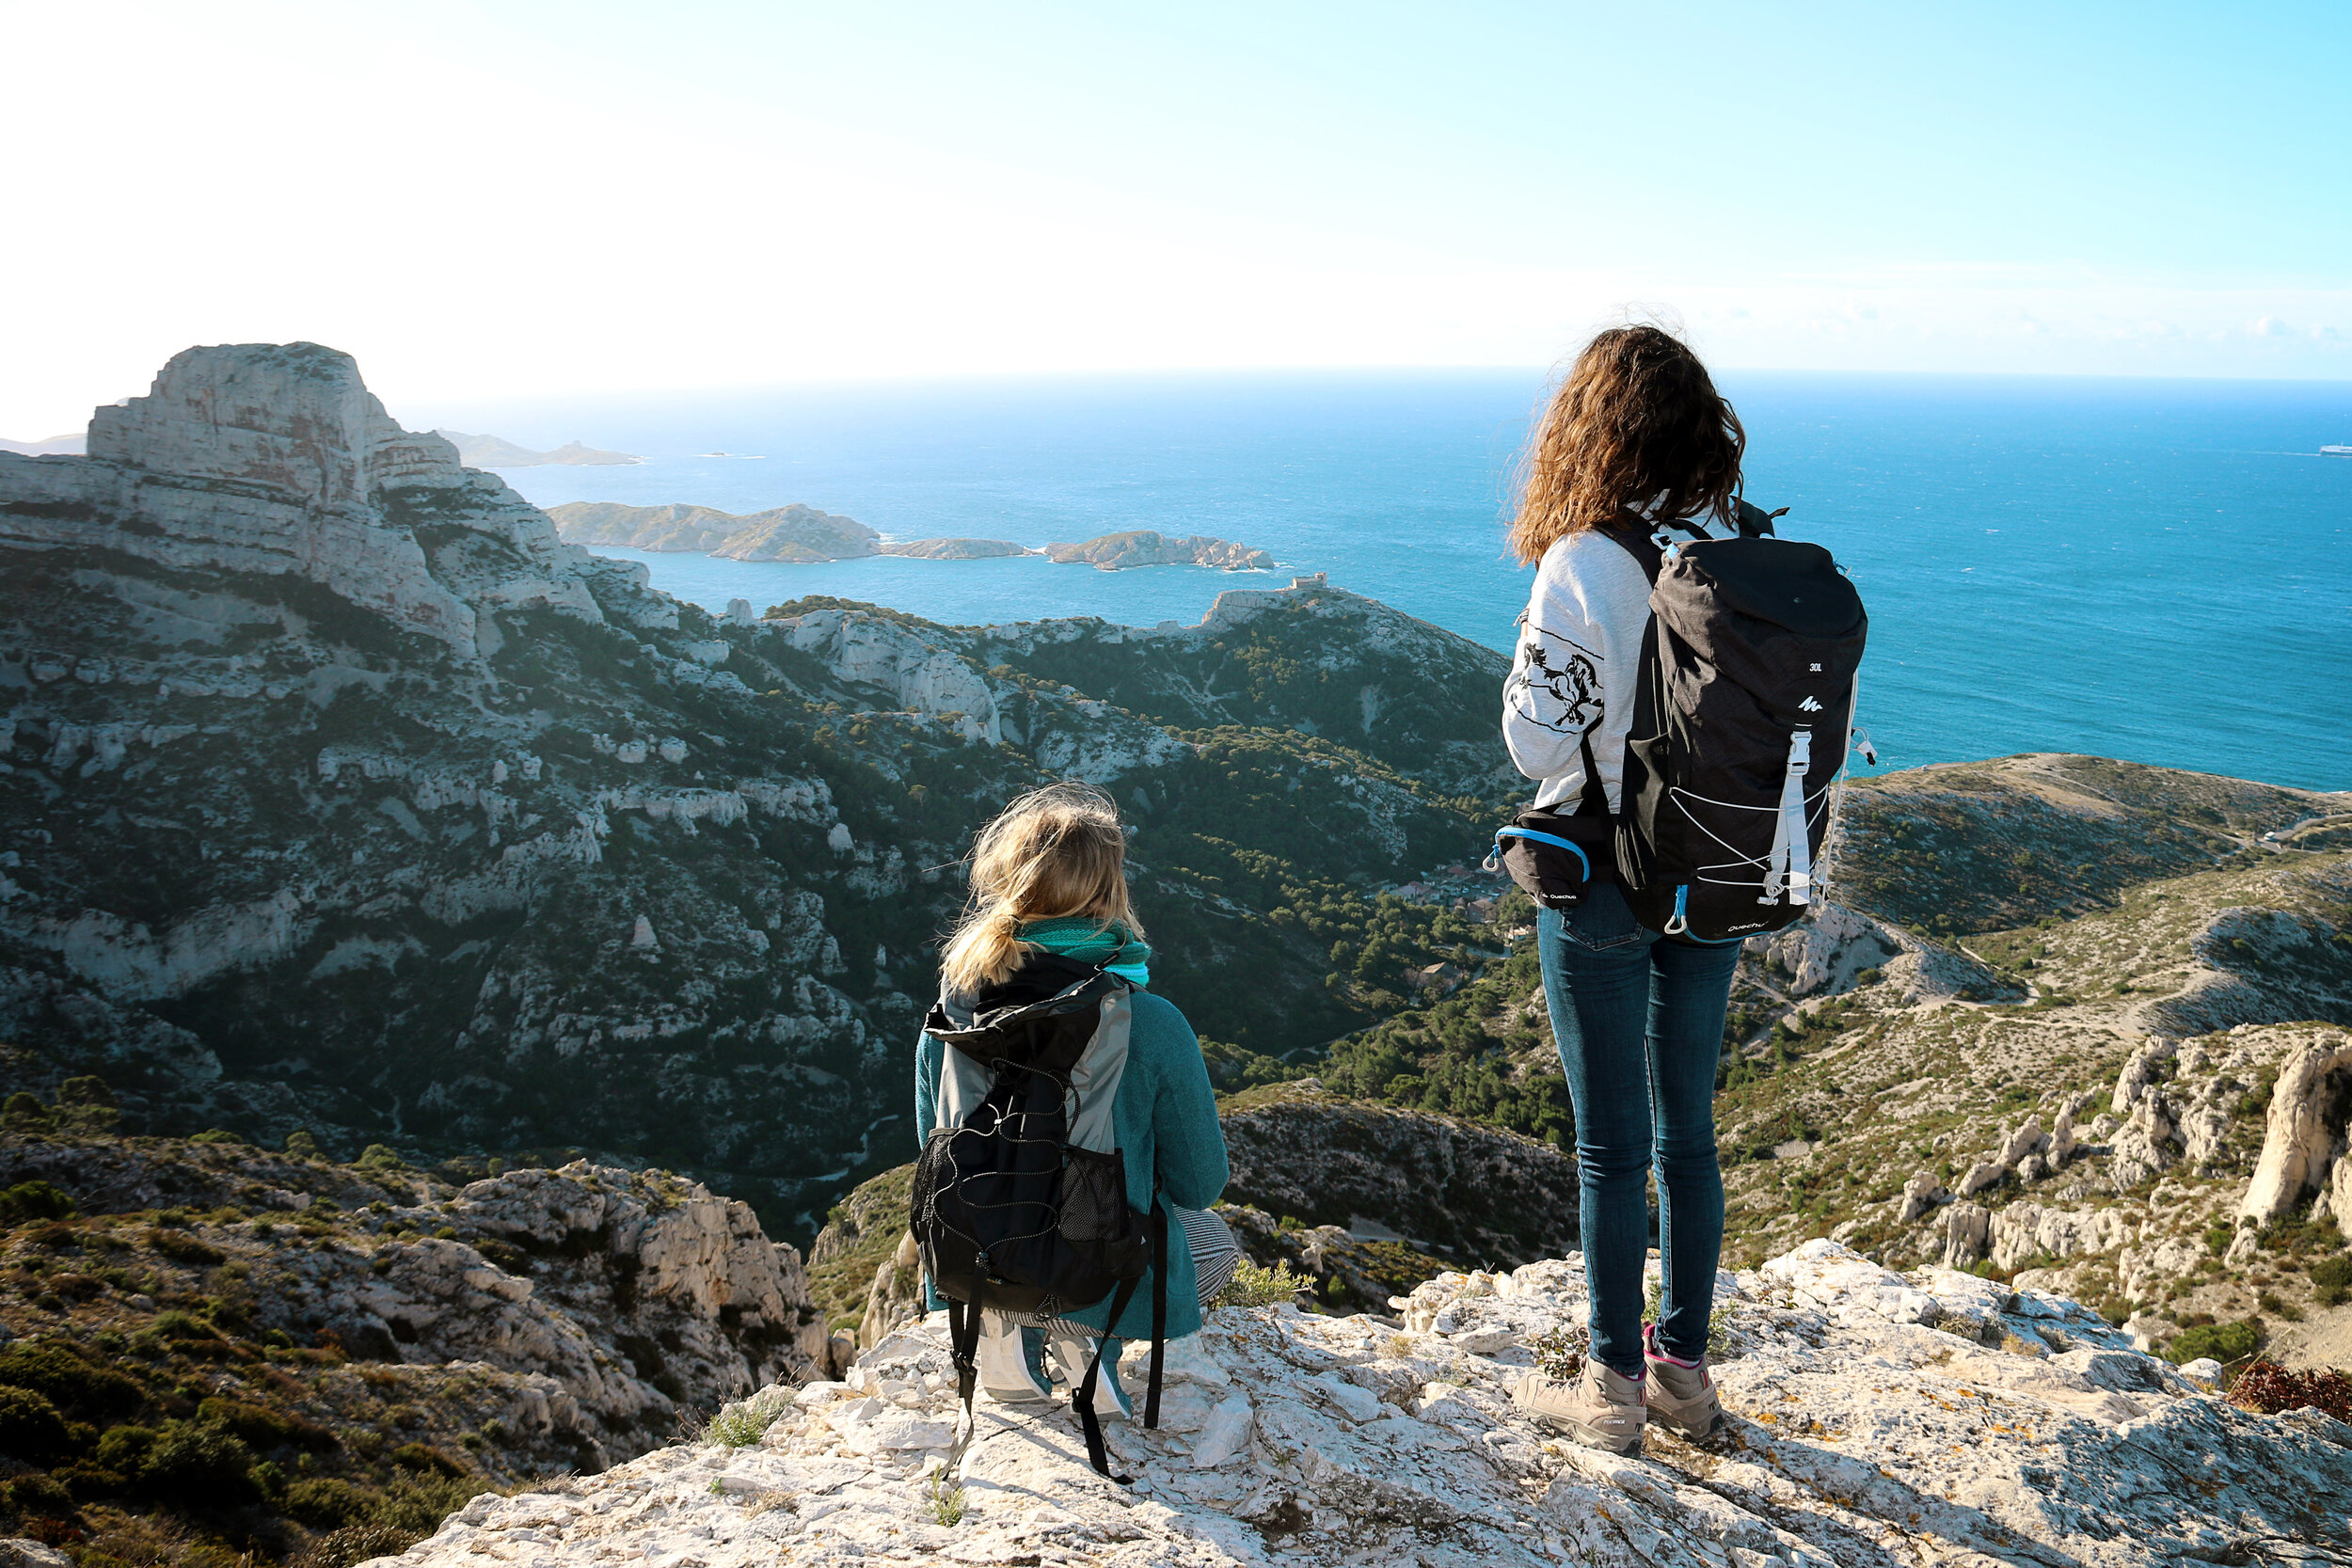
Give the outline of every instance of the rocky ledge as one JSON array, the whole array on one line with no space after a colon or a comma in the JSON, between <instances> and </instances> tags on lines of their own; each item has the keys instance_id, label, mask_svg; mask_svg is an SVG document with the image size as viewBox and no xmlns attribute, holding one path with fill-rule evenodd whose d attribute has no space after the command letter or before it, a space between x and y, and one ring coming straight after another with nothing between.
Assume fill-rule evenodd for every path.
<instances>
[{"instance_id":1,"label":"rocky ledge","mask_svg":"<svg viewBox=\"0 0 2352 1568\"><path fill-rule=\"evenodd\" d=\"M1108 1429L1125 1488L1094 1476L1067 1409L985 1404L961 1481L939 1477L956 1412L940 1320L898 1332L859 1359L846 1382L771 1388L724 1413L700 1443L663 1449L598 1477L506 1497L481 1496L396 1561L429 1568L648 1560L706 1568L859 1560L1007 1564L1460 1563L1931 1564L2352 1563L2352 1426L2312 1407L2268 1416L2234 1406L2074 1303L1944 1269L1896 1275L1835 1243L1817 1240L1750 1273L1718 1277L1719 1383L1733 1426L1705 1449L1654 1432L1644 1457L1616 1459L1566 1444L1515 1413L1509 1391L1538 1352L1560 1353L1583 1315L1585 1281L1576 1259L1432 1280L1392 1304L1400 1319L1318 1317L1289 1307L1225 1309L1174 1354L1161 1430Z\"/></svg>"}]
</instances>

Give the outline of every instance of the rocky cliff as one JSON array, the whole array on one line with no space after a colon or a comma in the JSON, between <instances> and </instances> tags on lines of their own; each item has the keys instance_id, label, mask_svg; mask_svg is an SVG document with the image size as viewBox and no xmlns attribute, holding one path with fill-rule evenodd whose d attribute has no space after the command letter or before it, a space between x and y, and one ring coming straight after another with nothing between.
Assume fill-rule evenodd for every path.
<instances>
[{"instance_id":1,"label":"rocky cliff","mask_svg":"<svg viewBox=\"0 0 2352 1568\"><path fill-rule=\"evenodd\" d=\"M709 1443L666 1449L597 1479L473 1501L399 1561L421 1568L526 1560L563 1567L628 1556L728 1565L883 1559L925 1562L1220 1565L1248 1563L1904 1565L2024 1562L2134 1568L2152 1561L2352 1562L2352 1424L2305 1404L2275 1415L2229 1403L2068 1300L1943 1269L1896 1275L1835 1243L1817 1242L1718 1282L1719 1387L1733 1426L1707 1449L1653 1432L1641 1457L1607 1457L1550 1436L1510 1407L1511 1386L1540 1356L1572 1359L1585 1292L1576 1260L1537 1262L1504 1274L1448 1274L1396 1300L1394 1319L1312 1317L1289 1307L1222 1310L1177 1358L1158 1433L1112 1423L1105 1430L1126 1489L1093 1475L1066 1406L979 1406L977 1436L958 1477L939 1477L955 1414L944 1330L935 1320L895 1334L863 1356L847 1381L770 1391L730 1410Z\"/></svg>"},{"instance_id":2,"label":"rocky cliff","mask_svg":"<svg viewBox=\"0 0 2352 1568\"><path fill-rule=\"evenodd\" d=\"M1500 744L1428 678L1498 680L1493 653L1320 582L1223 597L1202 625L1140 631L1085 620L950 629L873 608L814 600L717 617L646 590L640 568L592 555L437 436L403 432L337 352L300 343L190 350L165 369L150 396L98 414L87 457L0 458L0 1030L22 1086L48 1101L69 1076L103 1075L135 1130L229 1129L273 1147L301 1130L344 1158L381 1141L426 1163L458 1155L679 1168L758 1207L778 1234L806 1237L832 1198L901 1154L902 1050L930 983L929 946L961 896L955 867L972 831L1009 794L1050 776L1077 774L1109 786L1134 814L1138 888L1164 954L1158 979L1228 1061L1274 1062L1406 1007L1405 972L1469 950L1473 924L1378 892L1477 843L1501 800Z\"/></svg>"},{"instance_id":3,"label":"rocky cliff","mask_svg":"<svg viewBox=\"0 0 2352 1568\"><path fill-rule=\"evenodd\" d=\"M266 1152L217 1131L192 1141L113 1136L103 1086L84 1078L53 1108L13 1096L0 1140L0 1507L24 1529L100 1561L201 1561L199 1542L330 1568L406 1544L472 1492L612 1465L661 1445L755 1388L823 1376L832 1352L794 1249L770 1242L746 1206L671 1175L575 1164L560 1169L415 1169L379 1145L352 1165L325 1161L299 1138L293 1152Z\"/></svg>"}]
</instances>

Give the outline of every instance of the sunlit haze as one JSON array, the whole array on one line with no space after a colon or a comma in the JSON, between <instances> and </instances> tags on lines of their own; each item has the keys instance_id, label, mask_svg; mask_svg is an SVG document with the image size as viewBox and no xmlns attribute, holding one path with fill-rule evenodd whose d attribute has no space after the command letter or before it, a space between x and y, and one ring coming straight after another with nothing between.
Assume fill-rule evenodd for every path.
<instances>
[{"instance_id":1,"label":"sunlit haze","mask_svg":"<svg viewBox=\"0 0 2352 1568\"><path fill-rule=\"evenodd\" d=\"M91 404L139 392L167 356L193 342L311 339L356 353L374 388L413 424L463 399L860 378L1255 366L1543 364L1622 304L1669 308L1716 361L1748 367L2331 378L2352 376L2352 15L2340 7L1188 6L1184 8L523 3L86 5L6 0L0 17L10 62L0 123L12 176L8 243L0 250L0 435L26 439L80 428Z\"/></svg>"}]
</instances>

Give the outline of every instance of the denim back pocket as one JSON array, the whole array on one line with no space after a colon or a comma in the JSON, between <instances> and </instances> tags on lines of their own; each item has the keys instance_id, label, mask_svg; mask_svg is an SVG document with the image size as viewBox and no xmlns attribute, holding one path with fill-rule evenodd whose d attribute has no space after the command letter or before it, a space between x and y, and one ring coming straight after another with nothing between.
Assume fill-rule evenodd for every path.
<instances>
[{"instance_id":1,"label":"denim back pocket","mask_svg":"<svg viewBox=\"0 0 2352 1568\"><path fill-rule=\"evenodd\" d=\"M1578 907L1561 912L1564 936L1588 951L1606 952L1639 945L1652 939L1654 934L1636 920L1621 890L1613 882L1595 885Z\"/></svg>"}]
</instances>

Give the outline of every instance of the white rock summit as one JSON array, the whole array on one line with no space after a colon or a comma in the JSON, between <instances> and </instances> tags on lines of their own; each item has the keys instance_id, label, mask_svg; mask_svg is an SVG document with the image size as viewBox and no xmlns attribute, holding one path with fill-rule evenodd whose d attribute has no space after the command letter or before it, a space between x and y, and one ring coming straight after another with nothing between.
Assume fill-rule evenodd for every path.
<instances>
[{"instance_id":1,"label":"white rock summit","mask_svg":"<svg viewBox=\"0 0 2352 1568\"><path fill-rule=\"evenodd\" d=\"M1717 1370L1734 1430L1707 1450L1653 1432L1645 1457L1621 1460L1572 1446L1530 1424L1509 1402L1536 1337L1583 1320L1584 1280L1577 1260L1538 1262L1504 1275L1443 1275L1397 1303L1406 1326L1279 1308L1222 1311L1172 1365L1160 1432L1108 1428L1126 1489L1093 1475L1067 1408L982 1406L961 1486L934 1480L954 1419L953 1381L937 1319L893 1335L860 1359L847 1382L765 1390L720 1424L740 1447L710 1442L659 1450L601 1476L511 1497L481 1497L396 1561L422 1568L646 1562L710 1567L869 1561L989 1564L2030 1564L2127 1568L2153 1562L2352 1563L2352 1427L2310 1409L2266 1418L2229 1405L2074 1304L1942 1270L1898 1276L1837 1244L1819 1240L1717 1287L1727 1355Z\"/></svg>"},{"instance_id":2,"label":"white rock summit","mask_svg":"<svg viewBox=\"0 0 2352 1568\"><path fill-rule=\"evenodd\" d=\"M562 543L551 522L493 476L460 467L455 447L439 435L404 431L366 388L350 356L311 343L199 346L177 354L159 372L148 396L95 410L84 456L25 457L0 451L0 546L109 550L181 570L205 569L304 578L470 657L496 650L500 637L489 611L543 603L596 623L606 619L590 584L642 589L644 571Z\"/></svg>"}]
</instances>

